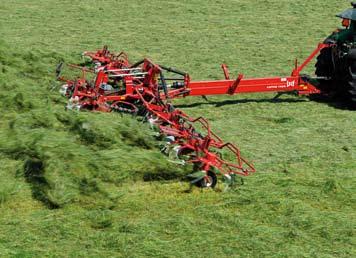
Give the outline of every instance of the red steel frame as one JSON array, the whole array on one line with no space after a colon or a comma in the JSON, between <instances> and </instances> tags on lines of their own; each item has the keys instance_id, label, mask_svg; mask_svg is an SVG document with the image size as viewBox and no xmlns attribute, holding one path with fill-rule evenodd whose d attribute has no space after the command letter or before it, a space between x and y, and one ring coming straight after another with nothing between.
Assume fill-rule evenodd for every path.
<instances>
[{"instance_id":1,"label":"red steel frame","mask_svg":"<svg viewBox=\"0 0 356 258\"><path fill-rule=\"evenodd\" d=\"M243 93L277 92L295 92L300 95L317 94L321 92L301 76L300 73L323 48L330 47L330 44L322 44L322 42L300 66L296 65L290 76L282 77L256 78L244 79L244 77L241 73L236 80L231 80L227 66L223 63L222 68L225 76L225 80L203 81L189 81L183 90L181 89L170 92L170 97L181 96L180 92L185 91L184 96L218 95L224 95L226 94L231 95Z\"/></svg>"}]
</instances>

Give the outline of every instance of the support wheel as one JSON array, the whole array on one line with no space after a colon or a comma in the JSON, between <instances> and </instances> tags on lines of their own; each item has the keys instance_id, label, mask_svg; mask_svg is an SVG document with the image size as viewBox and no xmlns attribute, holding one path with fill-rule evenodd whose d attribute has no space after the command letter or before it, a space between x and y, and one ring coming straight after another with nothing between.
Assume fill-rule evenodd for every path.
<instances>
[{"instance_id":1,"label":"support wheel","mask_svg":"<svg viewBox=\"0 0 356 258\"><path fill-rule=\"evenodd\" d=\"M217 183L217 177L215 173L211 171L208 171L206 175L206 176L196 183L196 186L202 188L215 188L215 187Z\"/></svg>"}]
</instances>

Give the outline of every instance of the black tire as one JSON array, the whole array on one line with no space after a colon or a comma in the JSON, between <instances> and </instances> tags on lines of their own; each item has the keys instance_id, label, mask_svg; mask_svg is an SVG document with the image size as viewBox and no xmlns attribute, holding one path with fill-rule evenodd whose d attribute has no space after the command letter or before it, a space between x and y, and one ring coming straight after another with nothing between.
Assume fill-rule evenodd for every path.
<instances>
[{"instance_id":1,"label":"black tire","mask_svg":"<svg viewBox=\"0 0 356 258\"><path fill-rule=\"evenodd\" d=\"M350 108L355 109L356 109L356 59L351 59L349 62L349 76L346 93L345 96L346 97L349 104Z\"/></svg>"},{"instance_id":2,"label":"black tire","mask_svg":"<svg viewBox=\"0 0 356 258\"><path fill-rule=\"evenodd\" d=\"M322 77L333 78L334 68L332 53L332 48L325 48L321 50L316 62L315 67L316 68L315 73L317 77ZM319 79L318 82L317 88L322 91L322 92L327 94L333 91L334 89L334 84L332 78L331 80Z\"/></svg>"},{"instance_id":3,"label":"black tire","mask_svg":"<svg viewBox=\"0 0 356 258\"><path fill-rule=\"evenodd\" d=\"M202 188L215 188L215 187L217 184L217 176L214 172L210 171L208 171L206 177L205 177L199 181L195 183L196 186Z\"/></svg>"}]
</instances>

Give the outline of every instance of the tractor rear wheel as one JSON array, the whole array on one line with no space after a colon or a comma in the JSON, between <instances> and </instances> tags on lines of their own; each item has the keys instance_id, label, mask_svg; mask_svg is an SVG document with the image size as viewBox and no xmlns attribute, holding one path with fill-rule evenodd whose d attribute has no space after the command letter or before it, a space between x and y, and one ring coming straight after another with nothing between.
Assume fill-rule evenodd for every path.
<instances>
[{"instance_id":1,"label":"tractor rear wheel","mask_svg":"<svg viewBox=\"0 0 356 258\"><path fill-rule=\"evenodd\" d=\"M356 59L352 59L351 61L350 59L349 70L349 77L348 81L347 90L345 96L349 102L350 106L350 108L355 109L356 109Z\"/></svg>"},{"instance_id":2,"label":"tractor rear wheel","mask_svg":"<svg viewBox=\"0 0 356 258\"><path fill-rule=\"evenodd\" d=\"M334 70L333 60L332 53L332 48L325 48L321 50L316 62L315 67L316 68L315 73L317 77L326 77L318 79L318 84L319 82L318 89L320 90L324 93L329 93L333 91L334 85L332 78L331 80Z\"/></svg>"}]
</instances>

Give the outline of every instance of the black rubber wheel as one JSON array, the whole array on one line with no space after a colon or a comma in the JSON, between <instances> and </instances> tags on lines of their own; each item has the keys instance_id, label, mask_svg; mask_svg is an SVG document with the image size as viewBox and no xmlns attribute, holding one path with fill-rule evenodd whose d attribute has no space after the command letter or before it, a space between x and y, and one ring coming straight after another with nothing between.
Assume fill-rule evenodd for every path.
<instances>
[{"instance_id":1,"label":"black rubber wheel","mask_svg":"<svg viewBox=\"0 0 356 258\"><path fill-rule=\"evenodd\" d=\"M196 186L202 188L215 188L215 187L217 184L217 177L215 173L211 171L208 171L206 176L199 181L195 183Z\"/></svg>"},{"instance_id":2,"label":"black rubber wheel","mask_svg":"<svg viewBox=\"0 0 356 258\"><path fill-rule=\"evenodd\" d=\"M349 76L346 93L345 96L346 97L349 104L350 108L355 109L356 109L356 59L353 59L349 61Z\"/></svg>"},{"instance_id":3,"label":"black rubber wheel","mask_svg":"<svg viewBox=\"0 0 356 258\"><path fill-rule=\"evenodd\" d=\"M334 68L332 53L332 48L325 48L320 51L319 57L318 55L317 60L317 61L315 65L316 70L315 71L316 76L321 77L333 78ZM331 80L319 79L318 82L317 88L323 92L324 93L329 93L333 91L334 89L334 84L332 78Z\"/></svg>"}]
</instances>

